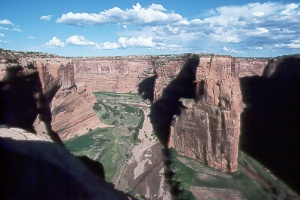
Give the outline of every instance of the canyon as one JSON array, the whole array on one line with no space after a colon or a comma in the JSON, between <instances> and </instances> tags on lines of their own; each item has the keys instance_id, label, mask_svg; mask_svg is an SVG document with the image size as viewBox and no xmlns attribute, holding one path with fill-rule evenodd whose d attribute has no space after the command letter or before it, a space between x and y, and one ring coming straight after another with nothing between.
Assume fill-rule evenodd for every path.
<instances>
[{"instance_id":1,"label":"canyon","mask_svg":"<svg viewBox=\"0 0 300 200\"><path fill-rule=\"evenodd\" d=\"M49 89L55 80L59 80L61 87L52 104L53 128L64 140L85 134L89 129L93 129L106 126L99 121L92 108L96 100L92 92L101 91L124 93L128 92L137 93L139 83L144 79L153 75L155 70L158 76L155 82L154 96L158 100L164 87L178 74L189 55L154 56L135 56L91 58L22 58L18 60L23 67L32 62L39 72L44 91ZM261 75L267 63L267 59L234 58L229 56L209 55L200 55L200 62L196 72L198 91L197 101L189 100L183 100L184 104L188 109L183 110L182 116L177 117L172 127L170 146L175 148L179 153L199 160L214 168L224 171L235 172L237 168L237 163L240 128L240 115L242 111L242 98L239 83L239 78L247 76ZM38 133L43 132L43 125L38 119L35 126Z\"/></svg>"},{"instance_id":2,"label":"canyon","mask_svg":"<svg viewBox=\"0 0 300 200\"><path fill-rule=\"evenodd\" d=\"M260 77L266 74L272 74L273 70L266 72L266 68L269 58L235 58L230 56L199 54L200 60L196 75L196 83L197 87L195 99L181 99L185 108L179 116L175 117L171 129L171 135L169 146L174 148L180 155L195 159L213 168L226 172L238 172L239 158L240 130L244 130L245 125L241 125L241 115L248 103L242 95L244 91L240 86L240 80L249 77ZM154 92L153 96L156 101L161 97L163 90L179 73L190 54L182 55L146 56L103 57L91 58L65 58L49 56L23 57L18 58L19 62L23 67L32 62L38 70L44 91L48 90L58 80L61 86L52 103L53 129L60 135L63 140L68 140L88 133L90 129L103 128L110 126L101 122L93 110L94 104L97 100L92 92L138 93L138 84L145 79L156 75ZM142 143L129 164L127 178L129 184L142 194L148 194L148 198L155 199L163 199L164 194L168 196L168 186L163 186L163 169L161 159L152 156L154 152L158 155L156 142L147 140L140 135L139 138L149 142L143 147ZM135 176L135 168L140 167L141 163L144 163L143 171L153 170L157 177L153 173L152 178L160 185L154 185L150 179L143 180L145 176L141 171L139 176ZM45 135L43 124L37 119L35 125L38 135ZM5 63L3 60L0 64L0 76L4 77ZM156 163L156 166L152 168L151 164L146 163ZM279 62L280 58L273 59Z\"/></svg>"}]
</instances>

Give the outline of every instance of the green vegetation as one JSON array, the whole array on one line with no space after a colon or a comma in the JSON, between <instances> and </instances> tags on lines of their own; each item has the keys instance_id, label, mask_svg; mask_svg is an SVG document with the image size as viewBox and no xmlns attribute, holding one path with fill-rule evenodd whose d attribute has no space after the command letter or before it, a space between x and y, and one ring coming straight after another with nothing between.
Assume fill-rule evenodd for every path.
<instances>
[{"instance_id":1,"label":"green vegetation","mask_svg":"<svg viewBox=\"0 0 300 200\"><path fill-rule=\"evenodd\" d=\"M175 180L180 181L183 187L187 189L191 187L201 187L217 189L222 189L235 190L248 199L265 200L274 199L274 194L283 194L284 192L282 184L279 180L274 178L263 166L256 161L250 157L246 155L241 152L240 154L238 171L235 173L223 173L218 170L208 167L202 163L198 161L184 156L178 155L175 150L171 150L175 161L174 161L173 165L174 171L176 171Z\"/></svg>"},{"instance_id":2,"label":"green vegetation","mask_svg":"<svg viewBox=\"0 0 300 200\"><path fill-rule=\"evenodd\" d=\"M133 136L133 140L136 142L139 142L138 139L139 132L142 128L144 121L145 117L143 112L140 108L138 116L141 117L140 124L139 122L138 126L135 127L135 132Z\"/></svg>"},{"instance_id":3,"label":"green vegetation","mask_svg":"<svg viewBox=\"0 0 300 200\"><path fill-rule=\"evenodd\" d=\"M97 103L95 103L93 107L94 110L97 111L101 110L103 108Z\"/></svg>"},{"instance_id":4,"label":"green vegetation","mask_svg":"<svg viewBox=\"0 0 300 200\"><path fill-rule=\"evenodd\" d=\"M98 101L93 105L94 110L101 122L107 124L108 128L98 128L94 130L90 129L88 133L66 141L67 148L73 153L77 155L85 155L102 163L104 167L107 180L112 182L116 177L118 172L124 164L125 160L130 158L132 146L138 141L139 132L143 125L145 116L143 110L139 105L145 105L139 95L130 93L121 94L106 92L98 92L94 93Z\"/></svg>"}]
</instances>

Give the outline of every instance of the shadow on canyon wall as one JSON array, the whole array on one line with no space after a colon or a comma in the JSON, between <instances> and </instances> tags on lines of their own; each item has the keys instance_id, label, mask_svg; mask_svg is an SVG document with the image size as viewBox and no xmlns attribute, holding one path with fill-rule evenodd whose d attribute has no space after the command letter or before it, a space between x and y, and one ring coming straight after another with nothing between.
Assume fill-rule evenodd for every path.
<instances>
[{"instance_id":1,"label":"shadow on canyon wall","mask_svg":"<svg viewBox=\"0 0 300 200\"><path fill-rule=\"evenodd\" d=\"M263 164L277 176L286 182L293 189L300 193L300 170L299 163L300 157L299 155L300 141L300 57L288 57L283 59L276 64L274 60L270 60L264 71L262 76L245 77L240 79L241 91L242 91L243 101L246 105L241 116L241 127L240 146L241 150L252 156Z\"/></svg>"},{"instance_id":2,"label":"shadow on canyon wall","mask_svg":"<svg viewBox=\"0 0 300 200\"><path fill-rule=\"evenodd\" d=\"M35 132L33 124L39 112L37 102L37 98L38 94L42 92L42 86L39 80L37 70L28 75L24 76L23 72L23 68L20 66L16 66L7 68L6 75L3 81L0 82L0 124L5 124L9 126L18 127L33 132Z\"/></svg>"},{"instance_id":3,"label":"shadow on canyon wall","mask_svg":"<svg viewBox=\"0 0 300 200\"><path fill-rule=\"evenodd\" d=\"M109 183L105 182L105 174L104 169L101 163L94 161L85 156L74 156L64 148L64 145L58 134L52 130L51 126L52 116L50 106L52 99L60 87L57 83L45 93L43 93L40 79L37 70L31 65L24 68L20 66L11 66L6 69L6 75L3 81L0 81L0 125L8 130L12 127L20 128L32 133L36 133L33 126L34 121L38 115L45 124L47 132L52 140L59 145L53 143L38 141L16 141L0 137L1 167L1 179L0 183L1 191L0 195L1 199L64 199L68 198L75 199L99 199L101 196L106 199L127 199L127 195L117 190ZM94 189L87 189L85 185L90 185ZM86 177L82 177L78 172L83 172Z\"/></svg>"},{"instance_id":4,"label":"shadow on canyon wall","mask_svg":"<svg viewBox=\"0 0 300 200\"><path fill-rule=\"evenodd\" d=\"M159 99L154 99L155 81L157 77L156 72L155 75L145 79L138 85L138 93L145 99L149 100L152 104L149 117L153 127L155 133L163 146L167 148L170 137L170 127L174 117L174 115L180 115L181 111L184 107L180 100L181 98L196 99L196 70L199 63L199 56L195 55L187 60L187 61L178 74L176 78L171 81L164 89L162 95Z\"/></svg>"},{"instance_id":5,"label":"shadow on canyon wall","mask_svg":"<svg viewBox=\"0 0 300 200\"><path fill-rule=\"evenodd\" d=\"M33 124L37 116L39 115L40 120L44 122L46 130L50 137L53 141L58 143L63 146L62 141L57 133L53 131L51 125L52 120L51 107L50 109L51 102L60 87L58 82L54 83L52 87L45 93L43 93L42 86L37 69L33 65L29 65L25 67L25 71L22 66L16 65L18 66L7 67L5 76L3 81L0 81L0 124L4 124L8 126L21 128L30 132L36 133Z\"/></svg>"},{"instance_id":6,"label":"shadow on canyon wall","mask_svg":"<svg viewBox=\"0 0 300 200\"><path fill-rule=\"evenodd\" d=\"M194 195L190 192L182 188L180 182L174 180L175 172L172 168L172 164L173 160L170 149L168 147L170 137L171 125L175 115L181 115L181 110L185 108L181 102L181 98L196 99L196 71L199 64L199 56L195 55L188 59L175 79L174 79L163 89L162 96L158 99L154 99L155 78L157 78L157 74L142 81L138 86L138 91L141 96L145 99L151 100L152 104L150 108L150 112L149 117L155 134L164 148L162 150L163 157L165 169L164 176L166 181L170 187L170 192L172 196L172 199L195 199Z\"/></svg>"}]
</instances>

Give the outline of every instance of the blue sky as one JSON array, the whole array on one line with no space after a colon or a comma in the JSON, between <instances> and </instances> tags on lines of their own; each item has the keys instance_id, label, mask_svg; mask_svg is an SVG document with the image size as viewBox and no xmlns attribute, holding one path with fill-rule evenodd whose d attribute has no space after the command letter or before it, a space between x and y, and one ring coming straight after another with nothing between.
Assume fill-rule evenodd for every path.
<instances>
[{"instance_id":1,"label":"blue sky","mask_svg":"<svg viewBox=\"0 0 300 200\"><path fill-rule=\"evenodd\" d=\"M300 53L300 1L255 1L241 0L237 1L219 0L204 1L200 0L166 0L154 1L112 0L108 1L98 0L0 0L0 48L23 51L38 51L51 53L63 56L106 56L129 55L146 55L192 53L211 53L245 57L266 57Z\"/></svg>"}]
</instances>

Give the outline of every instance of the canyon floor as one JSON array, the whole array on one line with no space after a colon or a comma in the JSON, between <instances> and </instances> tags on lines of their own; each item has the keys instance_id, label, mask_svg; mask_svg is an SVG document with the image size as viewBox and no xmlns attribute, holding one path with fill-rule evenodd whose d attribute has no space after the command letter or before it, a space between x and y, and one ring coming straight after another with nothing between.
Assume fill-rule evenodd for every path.
<instances>
[{"instance_id":1,"label":"canyon floor","mask_svg":"<svg viewBox=\"0 0 300 200\"><path fill-rule=\"evenodd\" d=\"M71 139L66 141L66 144L71 151L78 155L80 154L84 154L95 160L101 161L106 169L106 174L107 180L115 182L119 177L117 172L122 171L125 164L132 155L131 151L135 144L138 143L138 134L139 130L143 124L144 114L143 109L129 104L147 106L137 95L130 94L130 93L121 95L114 93L100 92L98 93L94 93L97 98L98 102L94 104L94 109L101 122L107 125L107 127L103 128L90 129L87 133L81 136L76 136Z\"/></svg>"},{"instance_id":2,"label":"canyon floor","mask_svg":"<svg viewBox=\"0 0 300 200\"><path fill-rule=\"evenodd\" d=\"M152 126L148 118L149 110L149 104L141 99L137 94L127 93L96 92L93 94L97 97L97 101L94 105L94 109L101 122L108 126L104 128L90 129L88 133L75 137L64 142L71 152L77 155L86 155L93 159L101 162L104 166L106 179L111 182L119 189L126 191L133 191L150 199L171 199L170 194L168 191L168 186L164 181L163 173L164 171L161 152L161 147L152 130ZM176 179L180 181L183 187L187 189L193 193L196 199L259 199L263 200L268 199L298 199L297 195L286 186L282 181L277 178L267 169L250 157L242 152L239 153L239 167L237 173L224 173L203 164L198 161L178 154L174 149L173 151L175 158L174 166L176 170Z\"/></svg>"}]
</instances>

